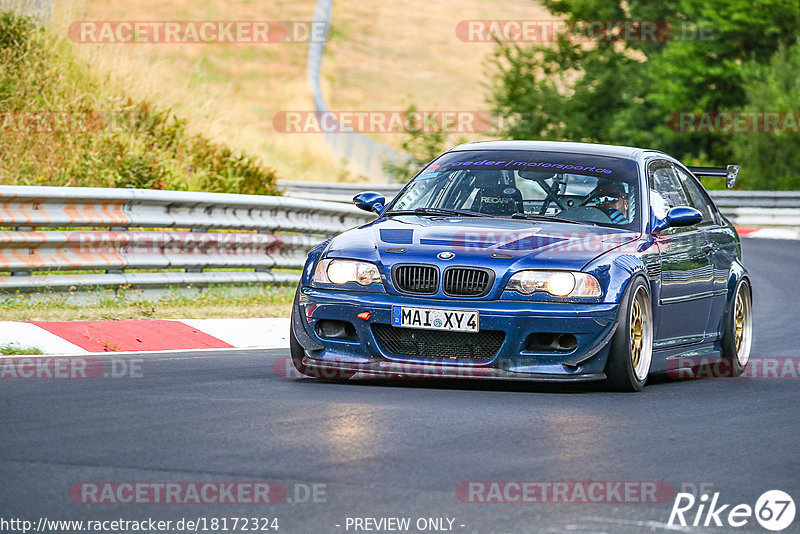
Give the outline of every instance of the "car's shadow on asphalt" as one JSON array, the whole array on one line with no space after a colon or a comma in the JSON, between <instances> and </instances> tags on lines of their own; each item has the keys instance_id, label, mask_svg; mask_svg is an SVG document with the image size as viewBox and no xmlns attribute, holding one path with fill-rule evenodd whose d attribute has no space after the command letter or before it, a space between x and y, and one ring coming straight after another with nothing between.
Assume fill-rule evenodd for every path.
<instances>
[{"instance_id":1,"label":"car's shadow on asphalt","mask_svg":"<svg viewBox=\"0 0 800 534\"><path fill-rule=\"evenodd\" d=\"M453 390L493 391L502 392L549 393L551 394L610 393L616 393L601 381L585 382L531 382L511 380L487 380L439 378L431 379L397 378L361 378L355 377L347 380L336 380L316 379L312 382L361 387L368 386L386 388ZM654 375L649 378L644 391L651 387L676 382L665 375Z\"/></svg>"}]
</instances>

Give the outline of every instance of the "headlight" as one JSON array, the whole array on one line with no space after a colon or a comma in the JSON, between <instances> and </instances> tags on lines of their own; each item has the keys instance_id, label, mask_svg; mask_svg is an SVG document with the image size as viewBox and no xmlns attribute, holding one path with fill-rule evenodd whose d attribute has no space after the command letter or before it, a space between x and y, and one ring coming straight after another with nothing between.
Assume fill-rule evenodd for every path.
<instances>
[{"instance_id":1,"label":"headlight","mask_svg":"<svg viewBox=\"0 0 800 534\"><path fill-rule=\"evenodd\" d=\"M339 285L354 282L364 286L382 282L377 266L371 263L351 260L331 259L319 261L316 267L313 278L313 282L318 283Z\"/></svg>"},{"instance_id":2,"label":"headlight","mask_svg":"<svg viewBox=\"0 0 800 534\"><path fill-rule=\"evenodd\" d=\"M506 289L528 295L538 291L543 291L557 297L599 297L602 293L597 279L592 275L580 272L527 270L518 272L512 276L507 285Z\"/></svg>"}]
</instances>

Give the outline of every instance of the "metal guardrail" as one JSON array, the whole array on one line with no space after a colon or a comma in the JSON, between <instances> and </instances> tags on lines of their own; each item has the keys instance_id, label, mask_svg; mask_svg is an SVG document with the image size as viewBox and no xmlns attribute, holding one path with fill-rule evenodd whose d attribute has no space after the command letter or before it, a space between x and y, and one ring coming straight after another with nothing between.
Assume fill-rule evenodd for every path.
<instances>
[{"instance_id":1,"label":"metal guardrail","mask_svg":"<svg viewBox=\"0 0 800 534\"><path fill-rule=\"evenodd\" d=\"M91 287L154 287L194 285L295 282L300 276L295 271L302 268L308 250L326 237L373 220L374 216L348 205L353 195L365 189L378 190L390 198L400 190L400 184L367 185L282 181L278 184L300 198L145 190L50 187L0 186L0 292L73 289ZM711 191L712 195L728 217L741 226L800 226L800 192ZM309 197L326 198L343 202L322 202ZM82 275L79 271L96 271Z\"/></svg>"},{"instance_id":2,"label":"metal guardrail","mask_svg":"<svg viewBox=\"0 0 800 534\"><path fill-rule=\"evenodd\" d=\"M278 180L276 185L284 191L284 195L288 197L305 198L317 200L345 203L352 203L352 196L364 191L376 191L382 193L388 200L394 197L406 184L360 184L325 182L296 181Z\"/></svg>"},{"instance_id":3,"label":"metal guardrail","mask_svg":"<svg viewBox=\"0 0 800 534\"><path fill-rule=\"evenodd\" d=\"M800 208L800 191L752 191L730 190L711 190L710 193L718 207L726 207L735 208L746 207L769 208Z\"/></svg>"},{"instance_id":4,"label":"metal guardrail","mask_svg":"<svg viewBox=\"0 0 800 534\"><path fill-rule=\"evenodd\" d=\"M299 277L298 273L272 271L276 269L302 269L308 250L325 238L374 219L370 214L344 204L265 196L142 190L53 187L0 186L0 226L9 230L0 231L0 274L0 291L47 289L58 290L99 286L148 286L295 282ZM69 274L70 271L99 271L105 273ZM202 272L206 269L223 269L218 272ZM130 270L144 270L157 272L125 272Z\"/></svg>"},{"instance_id":5,"label":"metal guardrail","mask_svg":"<svg viewBox=\"0 0 800 534\"><path fill-rule=\"evenodd\" d=\"M746 191L712 190L710 193L716 204L731 221L740 226L747 227L800 227L800 191Z\"/></svg>"},{"instance_id":6,"label":"metal guardrail","mask_svg":"<svg viewBox=\"0 0 800 534\"><path fill-rule=\"evenodd\" d=\"M800 191L748 191L710 190L710 194L724 215L730 219L733 223L743 227L773 227L796 228L800 227Z\"/></svg>"},{"instance_id":7,"label":"metal guardrail","mask_svg":"<svg viewBox=\"0 0 800 534\"><path fill-rule=\"evenodd\" d=\"M789 227L800 227L800 191L751 191L711 190L709 192L717 205L728 218L737 225L757 227L764 226ZM279 180L278 185L285 190L285 196L308 198L319 200L346 203L350 203L354 195L362 191L369 190L380 192L389 200L399 192L404 184L348 184L344 183L291 181Z\"/></svg>"}]
</instances>

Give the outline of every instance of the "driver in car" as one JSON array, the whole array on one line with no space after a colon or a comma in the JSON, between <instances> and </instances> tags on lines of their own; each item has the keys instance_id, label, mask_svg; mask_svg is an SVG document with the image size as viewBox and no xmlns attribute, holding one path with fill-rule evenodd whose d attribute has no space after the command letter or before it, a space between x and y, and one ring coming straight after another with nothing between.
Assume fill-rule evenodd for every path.
<instances>
[{"instance_id":1,"label":"driver in car","mask_svg":"<svg viewBox=\"0 0 800 534\"><path fill-rule=\"evenodd\" d=\"M629 206L625 190L621 183L615 182L604 182L595 189L590 198L595 207L599 208L607 214L613 223L620 224L624 224L628 222L627 218Z\"/></svg>"}]
</instances>

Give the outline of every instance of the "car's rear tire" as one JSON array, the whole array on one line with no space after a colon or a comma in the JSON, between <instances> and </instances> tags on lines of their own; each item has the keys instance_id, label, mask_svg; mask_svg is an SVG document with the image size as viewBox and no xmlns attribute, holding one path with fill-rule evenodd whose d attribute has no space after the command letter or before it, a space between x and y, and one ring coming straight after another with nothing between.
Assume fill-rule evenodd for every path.
<instances>
[{"instance_id":1,"label":"car's rear tire","mask_svg":"<svg viewBox=\"0 0 800 534\"><path fill-rule=\"evenodd\" d=\"M289 336L291 360L295 368L300 374L313 378L317 378L333 380L345 380L350 378L356 373L353 371L347 371L325 367L323 362L322 367L310 367L303 363L305 352L296 337L294 330L294 326L290 324L290 336Z\"/></svg>"},{"instance_id":2,"label":"car's rear tire","mask_svg":"<svg viewBox=\"0 0 800 534\"><path fill-rule=\"evenodd\" d=\"M727 363L726 367L730 370L730 375L734 377L740 376L744 371L749 361L752 339L752 293L750 285L746 279L742 279L737 286L731 305L722 339L722 357Z\"/></svg>"},{"instance_id":3,"label":"car's rear tire","mask_svg":"<svg viewBox=\"0 0 800 534\"><path fill-rule=\"evenodd\" d=\"M617 329L610 343L610 350L605 370L607 378L605 383L608 388L615 391L640 391L644 386L650 370L653 348L653 321L652 306L648 284L643 277L637 276L630 283L621 301L617 318Z\"/></svg>"}]
</instances>

